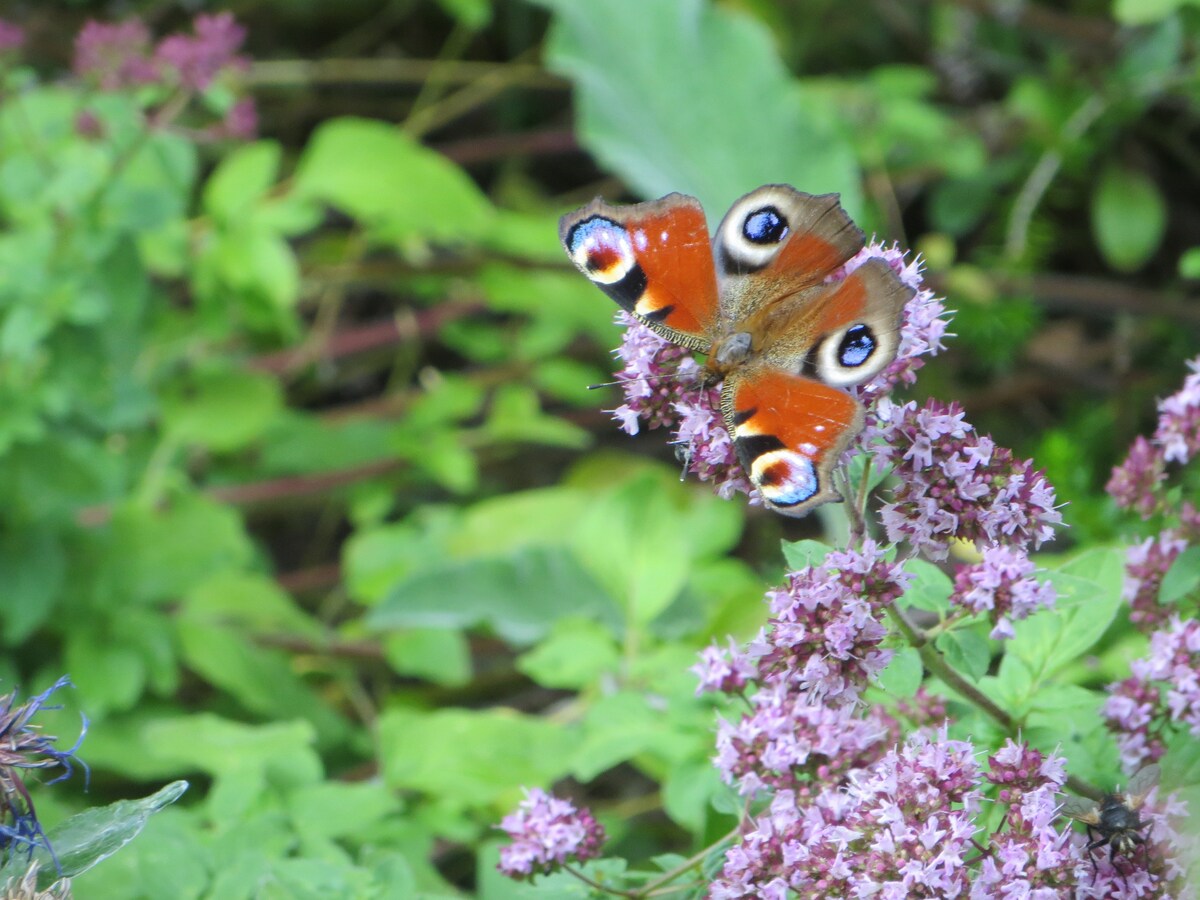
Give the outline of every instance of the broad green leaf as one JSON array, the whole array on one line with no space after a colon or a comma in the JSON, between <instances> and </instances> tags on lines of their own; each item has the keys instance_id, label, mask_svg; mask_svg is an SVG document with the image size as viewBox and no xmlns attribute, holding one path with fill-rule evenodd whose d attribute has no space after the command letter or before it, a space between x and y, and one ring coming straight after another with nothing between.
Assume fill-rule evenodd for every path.
<instances>
[{"instance_id":1,"label":"broad green leaf","mask_svg":"<svg viewBox=\"0 0 1200 900\"><path fill-rule=\"evenodd\" d=\"M43 525L23 524L4 533L0 540L0 622L4 643L11 646L19 644L44 623L53 611L63 585L66 559L61 541L55 531Z\"/></svg>"},{"instance_id":2,"label":"broad green leaf","mask_svg":"<svg viewBox=\"0 0 1200 900\"><path fill-rule=\"evenodd\" d=\"M566 548L528 547L502 557L435 563L398 583L366 617L367 626L377 631L398 628L464 628L486 623L504 639L519 645L531 643L544 635L556 620L567 616L592 615L618 629L618 615L612 599Z\"/></svg>"},{"instance_id":3,"label":"broad green leaf","mask_svg":"<svg viewBox=\"0 0 1200 900\"><path fill-rule=\"evenodd\" d=\"M379 752L383 777L389 788L414 790L462 806L484 806L513 795L515 785L546 786L564 775L575 739L564 727L547 719L500 709L478 711L444 710L429 713L397 708L384 712L378 721Z\"/></svg>"},{"instance_id":4,"label":"broad green leaf","mask_svg":"<svg viewBox=\"0 0 1200 900\"><path fill-rule=\"evenodd\" d=\"M586 515L574 537L577 555L590 573L623 608L633 624L644 627L668 607L685 585L691 560L689 531L667 493L652 476L646 475L633 480L605 496L598 498Z\"/></svg>"},{"instance_id":5,"label":"broad green leaf","mask_svg":"<svg viewBox=\"0 0 1200 900\"><path fill-rule=\"evenodd\" d=\"M588 619L566 619L559 622L548 637L518 659L516 668L543 686L550 688L578 690L596 682L603 673L615 670L621 657L611 631L595 621Z\"/></svg>"},{"instance_id":6,"label":"broad green leaf","mask_svg":"<svg viewBox=\"0 0 1200 900\"><path fill-rule=\"evenodd\" d=\"M1177 602L1200 587L1200 547L1193 546L1185 549L1173 562L1163 577L1158 596L1158 602L1165 605Z\"/></svg>"},{"instance_id":7,"label":"broad green leaf","mask_svg":"<svg viewBox=\"0 0 1200 900\"><path fill-rule=\"evenodd\" d=\"M1200 5L1200 0L1113 0L1113 16L1120 24L1128 26L1139 26L1161 21L1186 7Z\"/></svg>"},{"instance_id":8,"label":"broad green leaf","mask_svg":"<svg viewBox=\"0 0 1200 900\"><path fill-rule=\"evenodd\" d=\"M193 444L219 452L229 452L244 448L261 437L283 408L282 393L278 382L271 376L246 370L226 370L196 373L163 399L164 428L173 439L185 444Z\"/></svg>"},{"instance_id":9,"label":"broad green leaf","mask_svg":"<svg viewBox=\"0 0 1200 900\"><path fill-rule=\"evenodd\" d=\"M307 838L334 838L351 837L373 824L398 811L400 807L399 799L391 792L383 789L378 783L368 782L348 783L337 781L327 781L302 787L288 795L286 803L296 832Z\"/></svg>"},{"instance_id":10,"label":"broad green leaf","mask_svg":"<svg viewBox=\"0 0 1200 900\"><path fill-rule=\"evenodd\" d=\"M700 0L606 0L602 3L581 3L576 0L537 0L555 13L547 44L547 58L551 67L574 80L576 94L577 128L585 146L643 196L652 197L676 191L698 196L714 223L737 197L762 184L784 182L813 193L839 191L851 215L862 213L858 171L849 142L841 135L836 110L821 103L788 75L766 26L740 12Z\"/></svg>"},{"instance_id":11,"label":"broad green leaf","mask_svg":"<svg viewBox=\"0 0 1200 900\"><path fill-rule=\"evenodd\" d=\"M423 678L443 686L462 686L470 681L472 671L470 651L467 641L460 631L449 629L424 629L419 628L390 632L384 635L383 642L384 655L392 669L399 674Z\"/></svg>"},{"instance_id":12,"label":"broad green leaf","mask_svg":"<svg viewBox=\"0 0 1200 900\"><path fill-rule=\"evenodd\" d=\"M949 598L953 590L953 581L942 569L932 563L919 559L911 559L904 564L904 569L913 576L909 586L901 598L903 604L919 609L940 613L949 610Z\"/></svg>"},{"instance_id":13,"label":"broad green leaf","mask_svg":"<svg viewBox=\"0 0 1200 900\"><path fill-rule=\"evenodd\" d=\"M400 241L421 238L436 241L465 241L482 234L489 225L491 206L470 178L447 159L422 146L395 127L379 121L347 117L326 121L315 131L298 164L293 189L301 196L322 200L363 221L382 239Z\"/></svg>"},{"instance_id":14,"label":"broad green leaf","mask_svg":"<svg viewBox=\"0 0 1200 900\"><path fill-rule=\"evenodd\" d=\"M724 784L717 769L708 758L672 767L662 786L663 809L673 821L695 834L703 833L705 823L712 813L712 798L719 794L728 794L731 789Z\"/></svg>"},{"instance_id":15,"label":"broad green leaf","mask_svg":"<svg viewBox=\"0 0 1200 900\"><path fill-rule=\"evenodd\" d=\"M33 857L40 865L39 884L43 889L58 878L78 876L114 854L140 834L151 816L178 800L188 788L187 781L174 781L148 797L134 801L124 800L106 806L89 809L70 818L50 831L47 837L54 852L53 856L40 845L34 849ZM16 855L0 872L0 882L24 868L24 856Z\"/></svg>"},{"instance_id":16,"label":"broad green leaf","mask_svg":"<svg viewBox=\"0 0 1200 900\"><path fill-rule=\"evenodd\" d=\"M238 147L223 159L205 184L203 196L204 209L210 215L224 222L233 222L248 213L252 207L273 185L278 174L282 148L277 141L262 140Z\"/></svg>"},{"instance_id":17,"label":"broad green leaf","mask_svg":"<svg viewBox=\"0 0 1200 900\"><path fill-rule=\"evenodd\" d=\"M888 664L878 675L877 680L880 687L895 697L902 698L912 697L920 687L924 671L919 652L915 648L907 647L897 650Z\"/></svg>"},{"instance_id":18,"label":"broad green leaf","mask_svg":"<svg viewBox=\"0 0 1200 900\"><path fill-rule=\"evenodd\" d=\"M1184 251L1180 258L1178 264L1178 271L1181 277L1191 280L1195 280L1200 279L1200 247L1192 247Z\"/></svg>"},{"instance_id":19,"label":"broad green leaf","mask_svg":"<svg viewBox=\"0 0 1200 900\"><path fill-rule=\"evenodd\" d=\"M580 519L593 501L593 497L583 490L560 486L509 493L473 504L465 513L460 526L449 536L447 549L450 553L460 556L502 553L532 545L565 543Z\"/></svg>"},{"instance_id":20,"label":"broad green leaf","mask_svg":"<svg viewBox=\"0 0 1200 900\"><path fill-rule=\"evenodd\" d=\"M146 663L141 651L126 640L98 633L98 629L76 628L66 632L63 654L65 669L70 672L79 690L81 702L92 715L102 715L109 710L123 710L131 708L142 695L147 679Z\"/></svg>"},{"instance_id":21,"label":"broad green leaf","mask_svg":"<svg viewBox=\"0 0 1200 900\"><path fill-rule=\"evenodd\" d=\"M783 546L783 554L789 572L798 572L813 566L819 566L833 549L827 544L816 540L807 539L793 542L784 541Z\"/></svg>"},{"instance_id":22,"label":"broad green leaf","mask_svg":"<svg viewBox=\"0 0 1200 900\"><path fill-rule=\"evenodd\" d=\"M987 673L991 659L991 649L987 640L979 634L976 629L964 628L944 632L938 636L935 643L938 650L944 654L947 662L954 668L974 681L978 681Z\"/></svg>"},{"instance_id":23,"label":"broad green leaf","mask_svg":"<svg viewBox=\"0 0 1200 900\"><path fill-rule=\"evenodd\" d=\"M489 415L483 426L483 432L489 439L502 442L537 443L574 449L582 449L590 443L591 437L587 431L563 419L544 413L536 391L526 385L508 384L497 390L493 398Z\"/></svg>"},{"instance_id":24,"label":"broad green leaf","mask_svg":"<svg viewBox=\"0 0 1200 900\"><path fill-rule=\"evenodd\" d=\"M622 691L601 697L588 708L582 740L573 741L569 770L580 781L590 781L602 772L643 754L654 754L659 760L674 762L680 759L701 757L704 752L695 740L698 736L680 728L670 715L665 714L660 700L652 695L631 691ZM711 746L711 737L705 737L706 745Z\"/></svg>"},{"instance_id":25,"label":"broad green leaf","mask_svg":"<svg viewBox=\"0 0 1200 900\"><path fill-rule=\"evenodd\" d=\"M1166 203L1157 184L1142 171L1113 165L1100 174L1092 196L1091 209L1092 230L1102 255L1111 267L1121 272L1131 273L1143 267L1158 250L1166 227Z\"/></svg>"}]
</instances>

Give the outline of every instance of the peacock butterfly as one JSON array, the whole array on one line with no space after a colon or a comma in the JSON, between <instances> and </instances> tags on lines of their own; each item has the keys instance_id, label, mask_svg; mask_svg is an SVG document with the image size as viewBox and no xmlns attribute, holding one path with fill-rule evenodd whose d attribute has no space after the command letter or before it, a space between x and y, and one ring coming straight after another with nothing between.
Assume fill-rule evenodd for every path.
<instances>
[{"instance_id":1,"label":"peacock butterfly","mask_svg":"<svg viewBox=\"0 0 1200 900\"><path fill-rule=\"evenodd\" d=\"M785 185L766 185L736 200L710 240L703 210L697 198L675 193L651 202L620 206L597 200L560 219L560 240L576 267L623 308L668 341L707 355L702 378L707 385L721 383L721 411L741 464L769 507L787 516L803 516L821 504L841 499L831 482L834 465L863 425L864 406L844 389L869 380L896 358L903 309L913 294L884 260L870 259L843 279L834 276L864 245L864 235L842 208L837 194L811 195Z\"/></svg>"}]
</instances>

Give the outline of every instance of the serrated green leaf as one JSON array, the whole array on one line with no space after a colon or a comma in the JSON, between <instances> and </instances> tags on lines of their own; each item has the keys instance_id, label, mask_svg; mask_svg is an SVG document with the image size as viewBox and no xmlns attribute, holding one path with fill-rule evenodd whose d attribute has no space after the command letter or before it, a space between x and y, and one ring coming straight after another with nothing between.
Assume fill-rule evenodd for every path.
<instances>
[{"instance_id":1,"label":"serrated green leaf","mask_svg":"<svg viewBox=\"0 0 1200 900\"><path fill-rule=\"evenodd\" d=\"M1101 173L1092 196L1091 213L1092 230L1100 250L1109 266L1121 272L1134 272L1146 264L1159 248L1166 226L1166 203L1156 183L1144 173L1135 169L1110 166Z\"/></svg>"},{"instance_id":2,"label":"serrated green leaf","mask_svg":"<svg viewBox=\"0 0 1200 900\"><path fill-rule=\"evenodd\" d=\"M715 221L735 199L757 185L784 182L814 193L838 191L852 216L861 213L859 174L850 143L843 137L833 111L805 92L805 85L789 77L766 26L738 11L697 0L607 0L603 3L580 3L575 0L538 0L555 12L546 52L551 67L575 81L577 128L584 144L606 165L647 198L678 191L697 196ZM770 123L770 140L754 141L754 152L747 152L746 137L762 133L765 121ZM686 78L663 78L665 72L689 73Z\"/></svg>"}]
</instances>

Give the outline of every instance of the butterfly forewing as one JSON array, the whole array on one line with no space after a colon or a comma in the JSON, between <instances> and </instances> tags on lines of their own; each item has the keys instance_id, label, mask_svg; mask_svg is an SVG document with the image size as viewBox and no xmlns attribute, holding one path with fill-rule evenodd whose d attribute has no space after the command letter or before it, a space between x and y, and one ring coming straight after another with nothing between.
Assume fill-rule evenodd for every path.
<instances>
[{"instance_id":1,"label":"butterfly forewing","mask_svg":"<svg viewBox=\"0 0 1200 900\"><path fill-rule=\"evenodd\" d=\"M656 201L619 207L597 200L560 220L560 239L576 267L619 305L672 342L707 353L718 316L718 295L710 240L703 210L695 198L673 193Z\"/></svg>"}]
</instances>

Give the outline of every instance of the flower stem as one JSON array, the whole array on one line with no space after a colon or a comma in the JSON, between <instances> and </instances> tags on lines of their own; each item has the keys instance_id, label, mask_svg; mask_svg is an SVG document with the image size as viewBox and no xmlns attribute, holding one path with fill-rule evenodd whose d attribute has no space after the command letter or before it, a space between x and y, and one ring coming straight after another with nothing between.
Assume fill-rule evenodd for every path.
<instances>
[{"instance_id":1,"label":"flower stem","mask_svg":"<svg viewBox=\"0 0 1200 900\"><path fill-rule=\"evenodd\" d=\"M949 664L930 641L928 635L910 621L896 603L888 606L888 614L911 646L918 650L922 662L927 670L938 677L954 691L977 707L994 720L1011 736L1019 734L1019 725L1010 714L1000 707ZM1103 795L1100 790L1088 782L1073 776L1068 776L1065 784L1075 792L1093 799L1098 799Z\"/></svg>"}]
</instances>

